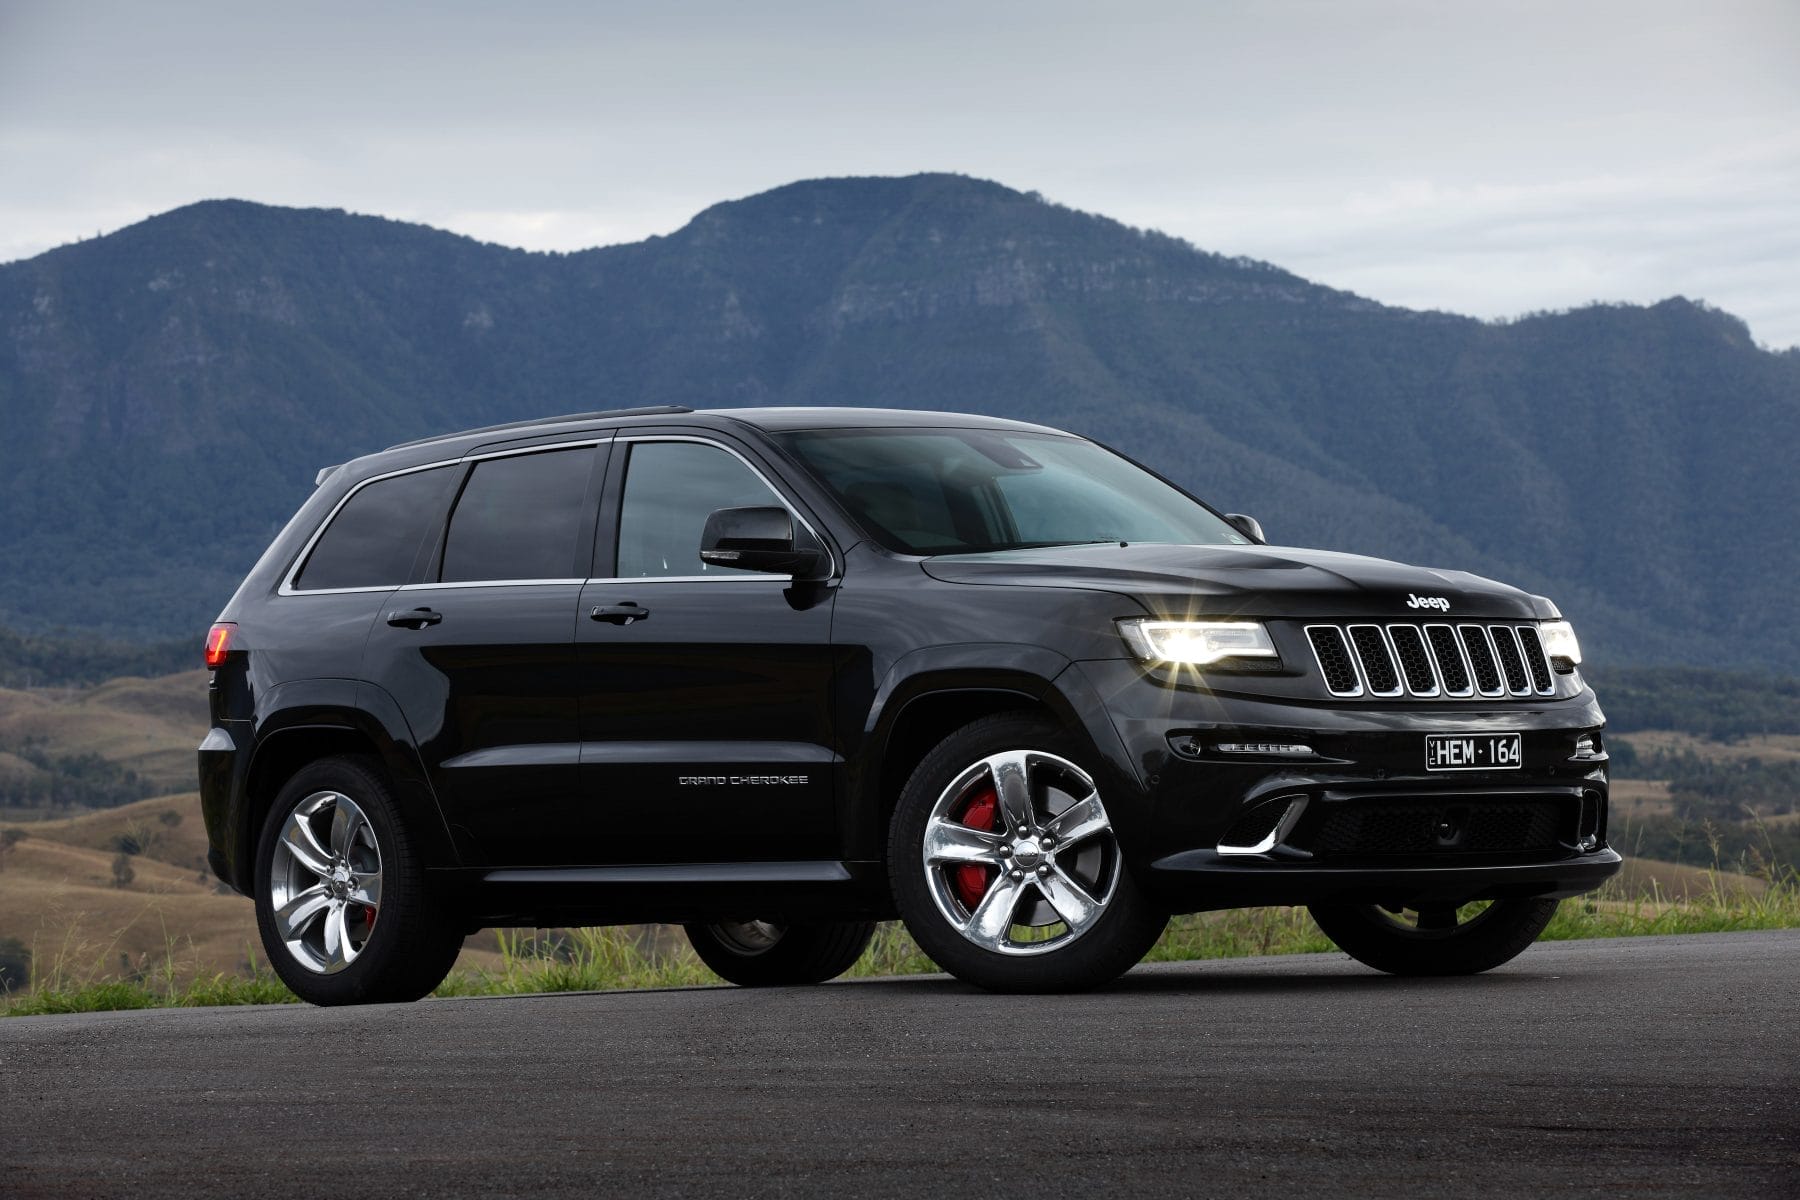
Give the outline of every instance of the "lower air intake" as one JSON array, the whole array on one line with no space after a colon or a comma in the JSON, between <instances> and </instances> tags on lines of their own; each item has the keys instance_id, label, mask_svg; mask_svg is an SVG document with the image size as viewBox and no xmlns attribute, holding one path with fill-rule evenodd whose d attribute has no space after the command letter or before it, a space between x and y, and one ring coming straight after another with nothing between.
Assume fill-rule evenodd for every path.
<instances>
[{"instance_id":1,"label":"lower air intake","mask_svg":"<svg viewBox=\"0 0 1800 1200\"><path fill-rule=\"evenodd\" d=\"M1580 805L1572 800L1534 799L1478 801L1389 800L1375 799L1329 805L1312 828L1291 839L1292 844L1321 858L1360 856L1377 857L1480 853L1516 853L1551 850L1574 840Z\"/></svg>"}]
</instances>

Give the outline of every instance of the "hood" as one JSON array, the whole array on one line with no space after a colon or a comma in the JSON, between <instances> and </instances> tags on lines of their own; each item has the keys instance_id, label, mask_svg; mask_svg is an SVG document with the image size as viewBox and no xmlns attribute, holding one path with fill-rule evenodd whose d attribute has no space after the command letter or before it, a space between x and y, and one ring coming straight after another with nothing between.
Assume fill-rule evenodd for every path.
<instances>
[{"instance_id":1,"label":"hood","mask_svg":"<svg viewBox=\"0 0 1800 1200\"><path fill-rule=\"evenodd\" d=\"M1172 615L1208 614L1310 618L1371 616L1387 620L1455 620L1461 617L1524 619L1557 616L1553 605L1522 590L1465 572L1418 567L1377 558L1320 550L1265 546L1199 546L1103 543L967 555L943 555L923 560L923 569L934 578L957 584L1056 587L1113 592L1139 598L1152 613Z\"/></svg>"}]
</instances>

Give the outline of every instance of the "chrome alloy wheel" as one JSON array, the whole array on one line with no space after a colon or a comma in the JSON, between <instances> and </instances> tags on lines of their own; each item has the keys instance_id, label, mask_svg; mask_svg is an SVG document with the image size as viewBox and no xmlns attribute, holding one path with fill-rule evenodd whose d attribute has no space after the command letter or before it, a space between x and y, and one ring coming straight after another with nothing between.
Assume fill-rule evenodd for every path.
<instances>
[{"instance_id":1,"label":"chrome alloy wheel","mask_svg":"<svg viewBox=\"0 0 1800 1200\"><path fill-rule=\"evenodd\" d=\"M319 791L306 796L289 814L274 849L270 873L271 908L276 931L296 961L315 973L332 974L344 970L359 956L372 933L381 901L382 865L379 845L367 816L352 799L338 791Z\"/></svg>"},{"instance_id":2,"label":"chrome alloy wheel","mask_svg":"<svg viewBox=\"0 0 1800 1200\"><path fill-rule=\"evenodd\" d=\"M986 757L967 768L941 793L927 821L922 846L922 863L932 898L943 917L968 941L988 951L1011 956L1037 955L1060 949L1094 927L1114 893L1122 871L1116 838L1092 778L1070 761L1042 751L1014 750Z\"/></svg>"}]
</instances>

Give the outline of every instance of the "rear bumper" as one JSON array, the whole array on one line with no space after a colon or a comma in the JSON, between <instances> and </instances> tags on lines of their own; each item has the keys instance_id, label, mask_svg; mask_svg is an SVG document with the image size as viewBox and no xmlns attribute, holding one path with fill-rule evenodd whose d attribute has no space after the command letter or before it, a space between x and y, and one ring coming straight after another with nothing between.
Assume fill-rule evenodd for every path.
<instances>
[{"instance_id":1,"label":"rear bumper","mask_svg":"<svg viewBox=\"0 0 1800 1200\"><path fill-rule=\"evenodd\" d=\"M200 802L209 842L207 862L214 875L241 893L248 881L242 875L233 849L242 843L242 805L235 801L242 793L249 757L247 751L249 733L246 723L225 721L214 725L197 749Z\"/></svg>"}]
</instances>

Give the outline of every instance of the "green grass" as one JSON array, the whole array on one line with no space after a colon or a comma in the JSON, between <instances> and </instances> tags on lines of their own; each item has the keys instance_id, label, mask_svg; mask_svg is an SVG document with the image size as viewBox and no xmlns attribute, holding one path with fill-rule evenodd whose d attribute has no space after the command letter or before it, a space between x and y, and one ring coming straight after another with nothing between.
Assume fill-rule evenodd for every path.
<instances>
[{"instance_id":1,"label":"green grass","mask_svg":"<svg viewBox=\"0 0 1800 1200\"><path fill-rule=\"evenodd\" d=\"M438 996L471 996L686 986L717 982L715 977L686 949L660 951L635 934L631 927L606 927L537 932L504 930L494 932L503 963L499 970L456 970L433 993Z\"/></svg>"},{"instance_id":2,"label":"green grass","mask_svg":"<svg viewBox=\"0 0 1800 1200\"><path fill-rule=\"evenodd\" d=\"M169 980L127 978L73 983L52 981L18 997L8 999L0 1015L17 1016L173 1007L207 1007L260 1004L299 1003L298 997L269 970L258 967L248 975L216 974L177 984Z\"/></svg>"},{"instance_id":3,"label":"green grass","mask_svg":"<svg viewBox=\"0 0 1800 1200\"><path fill-rule=\"evenodd\" d=\"M692 986L718 983L684 943L663 945L627 927L539 932L496 931L500 968L455 971L433 994L448 997ZM1787 873L1758 896L1728 887L1715 871L1711 892L1677 901L1650 892L1629 895L1612 885L1591 896L1565 902L1542 937L1547 940L1800 928L1800 878ZM0 1015L12 1016L131 1009L297 1002L295 997L266 966L253 960L249 975L218 975L178 982L172 952L163 968L127 978L103 977L97 970L80 979L60 971L30 991L0 1002ZM1331 951L1332 947L1302 908L1258 908L1176 917L1144 961L1162 962ZM873 943L847 976L864 977L929 973L938 970L897 923L880 925Z\"/></svg>"}]
</instances>

